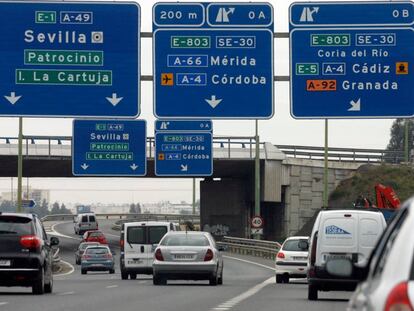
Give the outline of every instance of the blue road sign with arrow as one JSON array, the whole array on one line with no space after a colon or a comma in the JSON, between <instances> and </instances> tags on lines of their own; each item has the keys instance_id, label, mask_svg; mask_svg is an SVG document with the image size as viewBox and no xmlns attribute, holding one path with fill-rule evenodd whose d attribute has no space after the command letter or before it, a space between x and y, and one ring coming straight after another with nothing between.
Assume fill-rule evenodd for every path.
<instances>
[{"instance_id":1,"label":"blue road sign with arrow","mask_svg":"<svg viewBox=\"0 0 414 311\"><path fill-rule=\"evenodd\" d=\"M74 176L142 176L146 175L146 122L143 120L74 120L73 125L72 160L72 171Z\"/></svg>"},{"instance_id":2,"label":"blue road sign with arrow","mask_svg":"<svg viewBox=\"0 0 414 311\"><path fill-rule=\"evenodd\" d=\"M160 118L187 118L266 119L273 116L273 7L267 3L157 3L153 9L154 50L154 114Z\"/></svg>"},{"instance_id":3,"label":"blue road sign with arrow","mask_svg":"<svg viewBox=\"0 0 414 311\"><path fill-rule=\"evenodd\" d=\"M414 66L414 27L414 7L412 2L329 2L327 3L293 3L290 9L290 15L291 113L294 118L384 118L407 117L414 115Z\"/></svg>"},{"instance_id":4,"label":"blue road sign with arrow","mask_svg":"<svg viewBox=\"0 0 414 311\"><path fill-rule=\"evenodd\" d=\"M195 121L166 120L162 121L155 121L155 174L158 176L211 176L213 172L212 137L212 122L204 120Z\"/></svg>"},{"instance_id":5,"label":"blue road sign with arrow","mask_svg":"<svg viewBox=\"0 0 414 311\"><path fill-rule=\"evenodd\" d=\"M34 208L36 206L36 202L32 199L23 199L22 202L22 207L25 208Z\"/></svg>"},{"instance_id":6,"label":"blue road sign with arrow","mask_svg":"<svg viewBox=\"0 0 414 311\"><path fill-rule=\"evenodd\" d=\"M139 113L139 81L140 8L135 2L111 2L27 1L0 2L0 33L3 43L0 47L0 116L29 116L52 117L85 116L100 117L136 117Z\"/></svg>"}]
</instances>

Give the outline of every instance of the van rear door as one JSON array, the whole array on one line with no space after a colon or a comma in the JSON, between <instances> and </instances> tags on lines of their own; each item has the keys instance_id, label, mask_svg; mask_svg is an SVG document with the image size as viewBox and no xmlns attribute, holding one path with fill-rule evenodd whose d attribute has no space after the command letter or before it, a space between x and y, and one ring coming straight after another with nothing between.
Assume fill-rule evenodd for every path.
<instances>
[{"instance_id":1,"label":"van rear door","mask_svg":"<svg viewBox=\"0 0 414 311\"><path fill-rule=\"evenodd\" d=\"M359 240L358 247L359 245L358 255L358 259L357 266L365 266L372 251L378 239L382 233L385 228L385 220L382 219L383 217L381 213L372 213L372 215L368 215L364 214L360 215L359 224Z\"/></svg>"},{"instance_id":2,"label":"van rear door","mask_svg":"<svg viewBox=\"0 0 414 311\"><path fill-rule=\"evenodd\" d=\"M316 259L316 266L324 266L327 260L333 258L341 258L345 257L355 262L357 261L358 253L357 231L358 227L358 215L354 214L351 212L341 212L327 215L321 219L321 226L319 232L318 244L319 254Z\"/></svg>"}]
</instances>

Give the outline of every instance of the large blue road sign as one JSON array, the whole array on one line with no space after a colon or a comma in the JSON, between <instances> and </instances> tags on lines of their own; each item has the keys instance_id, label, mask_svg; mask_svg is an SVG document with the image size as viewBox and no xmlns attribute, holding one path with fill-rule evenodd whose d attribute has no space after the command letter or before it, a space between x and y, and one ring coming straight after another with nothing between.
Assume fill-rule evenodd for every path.
<instances>
[{"instance_id":1,"label":"large blue road sign","mask_svg":"<svg viewBox=\"0 0 414 311\"><path fill-rule=\"evenodd\" d=\"M74 176L142 176L146 175L146 122L143 120L74 120L73 125L72 160L72 171Z\"/></svg>"},{"instance_id":2,"label":"large blue road sign","mask_svg":"<svg viewBox=\"0 0 414 311\"><path fill-rule=\"evenodd\" d=\"M160 118L186 118L265 119L273 116L273 7L267 3L158 3L153 8L154 49L154 114Z\"/></svg>"},{"instance_id":3,"label":"large blue road sign","mask_svg":"<svg viewBox=\"0 0 414 311\"><path fill-rule=\"evenodd\" d=\"M36 206L36 202L32 199L23 199L22 202L22 207L25 208L34 208Z\"/></svg>"},{"instance_id":4,"label":"large blue road sign","mask_svg":"<svg viewBox=\"0 0 414 311\"><path fill-rule=\"evenodd\" d=\"M77 116L134 117L139 114L139 77L140 8L135 2L109 2L16 1L0 2L0 32L3 43L0 47L0 116L28 116L55 117Z\"/></svg>"},{"instance_id":5,"label":"large blue road sign","mask_svg":"<svg viewBox=\"0 0 414 311\"><path fill-rule=\"evenodd\" d=\"M212 137L212 122L203 120L197 121L192 121L167 120L163 121L156 121L155 126L155 174L158 176L211 176L213 172Z\"/></svg>"},{"instance_id":6,"label":"large blue road sign","mask_svg":"<svg viewBox=\"0 0 414 311\"><path fill-rule=\"evenodd\" d=\"M291 5L291 28L290 35L291 67L290 71L291 79L291 115L296 118L388 118L414 116L414 72L412 68L414 61L414 30L413 26L401 27L384 26L380 27L355 27L355 25L364 21L360 15L367 15L365 21L368 25L389 24L394 13L396 25L412 25L414 13L412 3L386 3L368 3L349 5L334 3L324 6L318 3ZM338 17L341 25L349 22L348 27L334 27L333 20L328 13ZM369 14L369 8L378 15Z\"/></svg>"}]
</instances>

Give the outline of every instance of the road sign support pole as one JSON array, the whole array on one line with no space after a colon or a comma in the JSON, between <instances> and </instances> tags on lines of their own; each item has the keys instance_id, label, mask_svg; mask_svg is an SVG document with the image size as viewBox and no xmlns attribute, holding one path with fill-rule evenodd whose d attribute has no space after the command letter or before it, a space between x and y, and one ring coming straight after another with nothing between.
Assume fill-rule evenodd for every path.
<instances>
[{"instance_id":1,"label":"road sign support pole","mask_svg":"<svg viewBox=\"0 0 414 311\"><path fill-rule=\"evenodd\" d=\"M405 136L404 146L405 162L408 163L409 161L409 119L405 119L405 124L404 122L405 128L405 133L404 138Z\"/></svg>"},{"instance_id":2,"label":"road sign support pole","mask_svg":"<svg viewBox=\"0 0 414 311\"><path fill-rule=\"evenodd\" d=\"M323 207L328 207L328 119L325 119L325 134L324 153L324 183L323 202Z\"/></svg>"},{"instance_id":3,"label":"road sign support pole","mask_svg":"<svg viewBox=\"0 0 414 311\"><path fill-rule=\"evenodd\" d=\"M22 132L23 128L23 118L19 116L19 127L18 148L18 179L17 200L17 212L22 212L22 172L23 168L22 153L22 142L23 136Z\"/></svg>"},{"instance_id":4,"label":"road sign support pole","mask_svg":"<svg viewBox=\"0 0 414 311\"><path fill-rule=\"evenodd\" d=\"M260 140L258 130L258 120L255 120L255 211L255 216L260 216L261 213L260 208ZM253 237L256 239L260 239L261 235L257 234Z\"/></svg>"},{"instance_id":5,"label":"road sign support pole","mask_svg":"<svg viewBox=\"0 0 414 311\"><path fill-rule=\"evenodd\" d=\"M195 191L196 193L196 180L194 177L192 180L192 214L195 215L196 196Z\"/></svg>"}]
</instances>

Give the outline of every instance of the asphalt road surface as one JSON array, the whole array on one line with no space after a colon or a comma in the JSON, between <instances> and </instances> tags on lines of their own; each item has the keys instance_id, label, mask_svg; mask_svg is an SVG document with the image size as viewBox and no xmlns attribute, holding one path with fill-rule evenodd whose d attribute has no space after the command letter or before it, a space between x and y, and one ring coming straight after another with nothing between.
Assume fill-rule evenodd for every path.
<instances>
[{"instance_id":1,"label":"asphalt road surface","mask_svg":"<svg viewBox=\"0 0 414 311\"><path fill-rule=\"evenodd\" d=\"M81 238L73 233L73 223L60 223L52 226L59 236L60 242L60 254L62 259L74 266L74 271L68 274L55 277L54 293L41 296L32 296L30 288L0 288L0 311L6 310L15 311L53 311L57 310L70 311L133 311L223 311L230 310L247 311L286 310L303 311L345 310L350 293L342 292L335 292L319 293L321 300L313 302L307 301L307 285L302 279L288 284L276 284L274 274L272 262L258 258L224 253L225 258L224 269L224 284L220 286L209 286L207 281L169 281L167 286L153 286L151 276L139 275L136 280L121 280L119 268L119 232L111 230L111 221L100 221L100 228L106 235L111 248L116 253L116 273L111 275L106 272L90 272L86 275L81 275L79 266L75 265L74 252Z\"/></svg>"}]
</instances>

